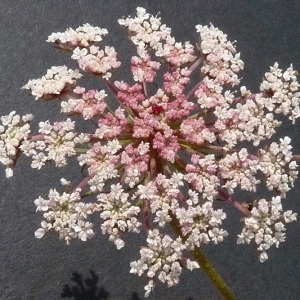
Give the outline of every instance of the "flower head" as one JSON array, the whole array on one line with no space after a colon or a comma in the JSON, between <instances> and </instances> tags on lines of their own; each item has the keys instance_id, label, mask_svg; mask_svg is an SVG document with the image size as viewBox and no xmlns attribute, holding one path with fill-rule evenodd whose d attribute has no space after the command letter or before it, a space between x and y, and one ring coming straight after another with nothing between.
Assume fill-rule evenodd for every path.
<instances>
[{"instance_id":1,"label":"flower head","mask_svg":"<svg viewBox=\"0 0 300 300\"><path fill-rule=\"evenodd\" d=\"M221 244L229 233L225 228L226 214L220 206L224 203L229 203L242 214L244 225L236 243L243 244L255 243L261 263L267 260L269 248L286 240L286 224L296 220L297 215L290 210L284 211L282 201L293 186L298 174L296 160L300 158L292 153L292 140L287 136L277 139L275 135L282 119L286 116L294 123L300 115L297 75L292 66L283 71L276 62L265 75L258 93L252 93L243 85L237 92L230 88L240 84L238 73L245 67L234 43L229 41L226 34L214 26L195 26L200 40L197 49L188 41L178 42L171 34L171 29L161 22L161 18L147 13L144 8L138 7L136 16L120 19L118 23L126 28L130 39L136 47L136 54L131 57L131 72L133 83L128 83L123 80L111 81L112 71L120 66L115 47L101 45L102 38L108 30L86 24L74 30L70 28L64 32L51 34L47 40L58 47L72 52L71 58L75 60L82 72L98 77L107 89L87 89L76 84L82 75L64 66L51 68L41 79L31 80L22 88L30 90L33 96L47 100L62 97L61 112L68 115L67 120L54 122L48 120L39 123L39 133L31 136L29 128L30 114L21 118L13 112L1 118L0 133L0 160L7 168L7 177L12 176L12 170L21 152L32 158L31 168L41 169L47 163L54 162L56 167L64 167L68 162L68 157L76 155L83 179L75 187L65 179L60 180L66 192L51 189L47 199L40 196L34 201L38 211L42 212L44 219L35 234L38 239L51 231L57 231L60 238L68 243L75 238L86 241L95 235L94 225L89 217L96 212L100 215L101 231L119 250L125 246L125 232L139 233L143 224L147 235L146 244L140 250L140 259L132 262L130 272L139 275L146 274L148 282L145 288L145 296L149 295L158 280L170 286L178 284L183 268L191 270L200 267L199 261L190 260L189 254L194 255L198 248L207 243ZM253 200L250 195L264 184L273 194L271 200ZM247 203L242 203L236 198L239 190L246 191ZM72 118L80 116L87 122L76 124Z\"/></svg>"}]
</instances>

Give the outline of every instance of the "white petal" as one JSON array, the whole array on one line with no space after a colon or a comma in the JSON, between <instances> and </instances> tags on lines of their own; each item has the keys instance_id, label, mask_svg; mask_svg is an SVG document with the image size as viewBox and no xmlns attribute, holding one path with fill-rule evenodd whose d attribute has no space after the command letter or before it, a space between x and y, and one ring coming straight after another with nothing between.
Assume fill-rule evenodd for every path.
<instances>
[{"instance_id":1,"label":"white petal","mask_svg":"<svg viewBox=\"0 0 300 300\"><path fill-rule=\"evenodd\" d=\"M46 231L42 228L40 228L36 230L35 233L35 237L38 238L42 238L44 236L45 232Z\"/></svg>"},{"instance_id":2,"label":"white petal","mask_svg":"<svg viewBox=\"0 0 300 300\"><path fill-rule=\"evenodd\" d=\"M7 168L5 171L6 175L6 178L9 178L13 176L13 170L11 168Z\"/></svg>"}]
</instances>

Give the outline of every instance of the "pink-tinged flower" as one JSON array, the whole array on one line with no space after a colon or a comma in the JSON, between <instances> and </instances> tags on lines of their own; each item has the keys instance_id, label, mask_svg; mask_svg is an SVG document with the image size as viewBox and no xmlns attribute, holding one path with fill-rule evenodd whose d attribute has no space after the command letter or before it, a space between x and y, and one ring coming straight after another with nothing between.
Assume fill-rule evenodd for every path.
<instances>
[{"instance_id":1,"label":"pink-tinged flower","mask_svg":"<svg viewBox=\"0 0 300 300\"><path fill-rule=\"evenodd\" d=\"M122 104L131 109L134 110L138 111L144 109L142 102L146 99L142 86L138 84L131 86L128 84L122 81L121 82L117 81L116 80L115 85L118 89L118 99Z\"/></svg>"},{"instance_id":2,"label":"pink-tinged flower","mask_svg":"<svg viewBox=\"0 0 300 300\"><path fill-rule=\"evenodd\" d=\"M160 66L160 62L151 61L150 55L144 55L146 56L140 58L136 56L132 57L131 62L132 65L131 70L134 76L134 80L136 81L143 82L152 82L156 75L156 70L158 70Z\"/></svg>"},{"instance_id":3,"label":"pink-tinged flower","mask_svg":"<svg viewBox=\"0 0 300 300\"><path fill-rule=\"evenodd\" d=\"M78 87L72 91L77 94L78 94L78 98L70 98L67 102L63 101L61 104L61 112L69 114L74 113L81 114L85 120L91 119L96 116L101 116L105 110L107 106L105 100L105 98L107 95L104 90L98 91L94 90L90 90L86 92L84 88L80 88Z\"/></svg>"},{"instance_id":4,"label":"pink-tinged flower","mask_svg":"<svg viewBox=\"0 0 300 300\"><path fill-rule=\"evenodd\" d=\"M104 51L99 49L99 47L94 46L90 46L84 53L80 52L80 54L76 52L72 56L72 58L78 61L79 68L86 72L89 72L94 74L101 75L103 78L108 79L111 77L111 73L109 71L112 69L118 68L120 66L120 62L117 59L117 54L113 47L106 46Z\"/></svg>"}]
</instances>

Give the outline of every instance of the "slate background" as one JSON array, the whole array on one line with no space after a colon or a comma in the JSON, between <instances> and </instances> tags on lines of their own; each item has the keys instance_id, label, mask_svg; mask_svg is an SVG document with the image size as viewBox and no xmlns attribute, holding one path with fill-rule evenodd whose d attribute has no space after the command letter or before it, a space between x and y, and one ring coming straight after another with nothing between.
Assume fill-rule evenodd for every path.
<instances>
[{"instance_id":1,"label":"slate background","mask_svg":"<svg viewBox=\"0 0 300 300\"><path fill-rule=\"evenodd\" d=\"M129 62L128 54L132 48L117 20L120 16L134 15L136 6L144 6L152 15L160 11L162 19L171 29L178 41L196 41L194 25L212 23L228 34L230 40L237 40L237 45L245 63L244 82L252 91L257 91L263 74L276 60L285 69L293 61L295 69L300 70L300 36L299 1L262 0L258 1L222 1L170 0L166 1L104 0L0 0L0 114L4 115L15 109L19 114L30 113L35 115L34 128L40 120L60 120L59 103L36 101L19 88L30 79L41 77L53 65L75 66L67 54L51 47L45 40L50 33L64 30L68 27L76 28L85 22L108 29L110 33L104 41L116 47L124 67L118 72L117 77L128 78L125 67ZM35 239L34 232L43 218L35 212L34 200L40 195L46 196L50 188L59 187L58 171L67 179L80 180L76 164L63 170L48 167L40 171L30 170L30 160L22 159L15 169L15 176L7 181L3 171L0 177L0 300L22 299L26 300L87 299L143 299L145 279L129 273L129 261L139 258L138 249L142 242L140 234L127 237L127 247L120 251L101 234L86 244L76 240L69 246L58 240L57 235L53 234L40 240ZM226 225L231 234L222 245L205 247L207 255L239 299L264 299L283 300L300 298L300 256L300 222L289 224L287 228L287 242L269 252L270 259L264 264L260 263L252 246L236 246L236 234L240 231L239 214L228 209L228 219ZM180 285L169 289L159 284L149 299L219 299L218 295L201 270L182 273ZM292 136L296 154L300 152L299 120L294 128L289 122L281 127L281 134ZM297 180L295 189L290 192L284 203L285 207L299 213L299 180ZM99 83L91 82L91 86ZM244 201L242 194L239 198Z\"/></svg>"}]
</instances>

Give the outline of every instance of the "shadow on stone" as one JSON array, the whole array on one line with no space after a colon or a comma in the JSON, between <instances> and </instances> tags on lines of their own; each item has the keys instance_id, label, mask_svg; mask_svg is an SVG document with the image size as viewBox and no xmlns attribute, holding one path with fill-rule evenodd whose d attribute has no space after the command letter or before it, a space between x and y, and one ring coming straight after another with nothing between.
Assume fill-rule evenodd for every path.
<instances>
[{"instance_id":1,"label":"shadow on stone","mask_svg":"<svg viewBox=\"0 0 300 300\"><path fill-rule=\"evenodd\" d=\"M139 297L138 293L134 292L132 295L132 296L131 300L141 300L143 299Z\"/></svg>"},{"instance_id":2,"label":"shadow on stone","mask_svg":"<svg viewBox=\"0 0 300 300\"><path fill-rule=\"evenodd\" d=\"M61 295L62 298L69 298L75 300L104 300L109 299L109 293L102 287L97 286L99 278L93 270L90 271L91 276L85 279L82 278L82 275L77 272L73 272L73 276L72 276L71 280L76 285L72 286L68 285L69 284L64 285Z\"/></svg>"}]
</instances>

